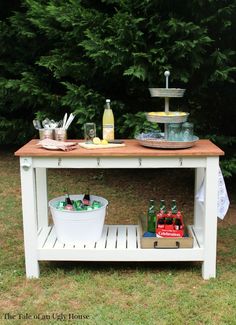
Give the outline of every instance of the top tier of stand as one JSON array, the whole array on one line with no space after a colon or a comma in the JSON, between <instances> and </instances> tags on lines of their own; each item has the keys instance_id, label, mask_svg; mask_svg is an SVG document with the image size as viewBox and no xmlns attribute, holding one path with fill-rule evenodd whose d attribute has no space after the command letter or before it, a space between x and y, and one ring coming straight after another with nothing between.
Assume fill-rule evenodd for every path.
<instances>
[{"instance_id":1,"label":"top tier of stand","mask_svg":"<svg viewBox=\"0 0 236 325\"><path fill-rule=\"evenodd\" d=\"M166 97L170 98L170 97L174 98L178 98L183 97L185 90L186 89L174 88L149 88L149 90L152 98L153 97Z\"/></svg>"},{"instance_id":2,"label":"top tier of stand","mask_svg":"<svg viewBox=\"0 0 236 325\"><path fill-rule=\"evenodd\" d=\"M165 71L164 75L166 78L166 88L149 88L150 93L151 95L151 97L157 97L174 98L183 97L185 90L186 89L176 88L169 88L169 79L170 73L169 71Z\"/></svg>"}]
</instances>

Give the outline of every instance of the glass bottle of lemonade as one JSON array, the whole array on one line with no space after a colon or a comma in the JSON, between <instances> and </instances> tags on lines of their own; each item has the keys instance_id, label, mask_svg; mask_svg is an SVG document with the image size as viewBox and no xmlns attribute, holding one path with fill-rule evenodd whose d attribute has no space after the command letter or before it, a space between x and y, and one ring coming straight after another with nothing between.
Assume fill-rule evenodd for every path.
<instances>
[{"instance_id":1,"label":"glass bottle of lemonade","mask_svg":"<svg viewBox=\"0 0 236 325\"><path fill-rule=\"evenodd\" d=\"M114 140L114 117L113 112L110 105L110 99L106 99L106 104L105 109L103 114L103 118L102 122L103 126L103 139L106 139L107 141L112 140Z\"/></svg>"}]
</instances>

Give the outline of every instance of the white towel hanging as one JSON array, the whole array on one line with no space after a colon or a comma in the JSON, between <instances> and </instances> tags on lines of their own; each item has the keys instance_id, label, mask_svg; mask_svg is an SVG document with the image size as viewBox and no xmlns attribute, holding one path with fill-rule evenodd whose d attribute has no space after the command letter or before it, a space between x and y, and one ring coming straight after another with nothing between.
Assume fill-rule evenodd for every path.
<instances>
[{"instance_id":1,"label":"white towel hanging","mask_svg":"<svg viewBox=\"0 0 236 325\"><path fill-rule=\"evenodd\" d=\"M222 173L220 168L219 166L218 175L218 190L217 209L217 216L221 219L223 220L228 210L230 202L229 199L227 192L227 191ZM201 203L203 204L205 199L205 188L204 184L205 180L205 176L198 191L196 195L196 199Z\"/></svg>"}]
</instances>

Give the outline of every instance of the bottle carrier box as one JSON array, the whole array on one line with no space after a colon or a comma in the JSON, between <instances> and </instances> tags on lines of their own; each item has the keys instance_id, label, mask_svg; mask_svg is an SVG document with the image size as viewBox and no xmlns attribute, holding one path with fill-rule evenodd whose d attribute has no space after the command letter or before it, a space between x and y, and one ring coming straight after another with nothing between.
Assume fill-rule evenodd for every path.
<instances>
[{"instance_id":1,"label":"bottle carrier box","mask_svg":"<svg viewBox=\"0 0 236 325\"><path fill-rule=\"evenodd\" d=\"M156 237L144 237L143 234L147 231L147 227L145 217L141 217L139 220L140 241L141 247L141 248L148 249L169 249L188 248L192 248L193 246L193 236L190 229L186 226L185 229L185 236L183 237L164 238Z\"/></svg>"}]
</instances>

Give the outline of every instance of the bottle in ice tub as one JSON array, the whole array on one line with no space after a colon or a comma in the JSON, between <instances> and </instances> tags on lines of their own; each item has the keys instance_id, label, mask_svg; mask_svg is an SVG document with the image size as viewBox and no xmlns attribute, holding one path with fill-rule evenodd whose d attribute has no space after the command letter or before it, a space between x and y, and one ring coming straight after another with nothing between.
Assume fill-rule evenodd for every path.
<instances>
[{"instance_id":1,"label":"bottle in ice tub","mask_svg":"<svg viewBox=\"0 0 236 325\"><path fill-rule=\"evenodd\" d=\"M64 209L67 210L73 210L73 202L70 198L69 194L67 193L65 196L65 204Z\"/></svg>"},{"instance_id":2,"label":"bottle in ice tub","mask_svg":"<svg viewBox=\"0 0 236 325\"><path fill-rule=\"evenodd\" d=\"M90 206L90 192L88 188L87 191L84 196L82 201L83 205L88 206Z\"/></svg>"}]
</instances>

